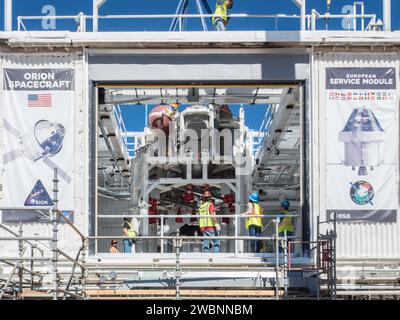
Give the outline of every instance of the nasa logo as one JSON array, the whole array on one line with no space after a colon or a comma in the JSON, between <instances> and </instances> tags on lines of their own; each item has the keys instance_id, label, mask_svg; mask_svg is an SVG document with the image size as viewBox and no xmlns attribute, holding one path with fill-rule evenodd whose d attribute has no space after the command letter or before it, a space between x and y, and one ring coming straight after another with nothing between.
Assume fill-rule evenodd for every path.
<instances>
[{"instance_id":1,"label":"nasa logo","mask_svg":"<svg viewBox=\"0 0 400 320\"><path fill-rule=\"evenodd\" d=\"M40 180L37 180L37 181L32 190L25 201L24 206L53 206L54 204L44 186Z\"/></svg>"}]
</instances>

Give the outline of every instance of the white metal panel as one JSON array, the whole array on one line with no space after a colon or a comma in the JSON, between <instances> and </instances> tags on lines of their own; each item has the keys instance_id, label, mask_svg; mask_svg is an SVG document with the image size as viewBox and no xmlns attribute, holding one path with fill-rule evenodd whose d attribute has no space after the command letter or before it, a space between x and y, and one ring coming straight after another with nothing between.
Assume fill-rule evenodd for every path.
<instances>
[{"instance_id":1,"label":"white metal panel","mask_svg":"<svg viewBox=\"0 0 400 320\"><path fill-rule=\"evenodd\" d=\"M314 188L313 193L314 197L313 208L313 234L314 240L316 235L316 218L317 214L321 214L321 220L325 220L326 205L325 201L326 193L326 174L325 162L326 150L329 146L324 145L326 135L325 128L326 107L325 98L325 71L327 67L396 67L397 83L397 105L399 105L399 91L400 86L399 75L399 55L394 53L358 53L354 52L338 53L320 52L315 54L315 61L313 65L313 106L314 114L313 118L314 124L314 146L317 154L313 157L313 164ZM337 244L337 256L339 260L354 259L400 259L400 231L399 210L397 216L397 223L338 223L337 228L338 235ZM399 172L397 172L397 187L398 189ZM394 147L399 148L398 139ZM328 227L333 227L330 223Z\"/></svg>"},{"instance_id":2,"label":"white metal panel","mask_svg":"<svg viewBox=\"0 0 400 320\"><path fill-rule=\"evenodd\" d=\"M86 217L88 205L88 147L87 142L88 120L88 108L86 107L88 102L87 87L87 68L86 61L82 55L71 53L59 53L55 52L46 54L40 53L31 53L27 54L21 53L5 53L1 55L0 95L2 98L3 82L3 68L73 68L75 71L75 101L74 124L75 137L74 142L75 153L74 174L75 193L74 198L74 222L76 227L84 233L86 233L87 226ZM74 256L81 244L79 236L68 226L64 224L59 226L59 247ZM47 237L52 236L52 228L51 224L43 223L23 223L23 236L34 236ZM17 256L17 241L10 241L0 246L0 255L7 256ZM0 121L0 149L3 144L3 136L2 121ZM10 234L0 228L0 236L10 236ZM7 226L17 232L18 230L18 225L12 224ZM44 241L42 247L49 246L48 241ZM46 252L47 256L51 256L51 252ZM0 114L1 120L4 114Z\"/></svg>"}]
</instances>

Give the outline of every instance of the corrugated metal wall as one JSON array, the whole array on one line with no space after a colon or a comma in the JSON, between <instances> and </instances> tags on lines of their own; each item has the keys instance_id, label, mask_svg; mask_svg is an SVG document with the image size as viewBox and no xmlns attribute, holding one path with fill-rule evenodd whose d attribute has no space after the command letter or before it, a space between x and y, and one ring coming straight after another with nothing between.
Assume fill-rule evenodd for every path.
<instances>
[{"instance_id":1,"label":"corrugated metal wall","mask_svg":"<svg viewBox=\"0 0 400 320\"><path fill-rule=\"evenodd\" d=\"M325 217L326 204L325 202L326 194L326 182L325 163L326 147L325 114L326 102L325 93L325 70L329 67L396 67L397 83L397 104L399 107L399 90L400 86L399 75L399 55L395 53L360 53L352 52L340 53L318 52L315 55L315 61L313 65L313 86L312 90L313 94L312 108L313 112L312 116L314 137L313 174L314 195L313 208L314 216L313 222L314 238L316 227L316 216L319 212L323 221ZM397 223L339 223L337 227L338 235L337 243L338 249L337 254L339 259L343 260L356 258L365 259L400 259L400 222L399 213L397 213ZM399 148L398 140L395 147ZM397 171L397 182L399 174Z\"/></svg>"},{"instance_id":2,"label":"corrugated metal wall","mask_svg":"<svg viewBox=\"0 0 400 320\"><path fill-rule=\"evenodd\" d=\"M88 119L87 77L87 66L82 55L75 53L58 53L57 52L44 54L36 53L8 53L0 54L1 63L0 82L0 95L2 98L3 82L3 68L75 68L75 103L74 124L75 138L74 145L75 149L74 180L75 195L74 202L74 222L79 230L86 233L87 219L87 200L88 162L87 151ZM60 225L59 232L59 247L71 254L75 255L81 243L79 236L67 225ZM23 226L23 235L28 236L39 235L45 237L52 236L52 225L45 223L25 223ZM7 256L17 256L17 241L9 241L0 245L0 255ZM0 148L3 146L4 130L0 127ZM11 224L7 226L15 231L19 230L17 224ZM11 235L0 228L0 236L9 236ZM0 114L2 120L4 114ZM42 243L48 246L48 243L44 242Z\"/></svg>"}]
</instances>

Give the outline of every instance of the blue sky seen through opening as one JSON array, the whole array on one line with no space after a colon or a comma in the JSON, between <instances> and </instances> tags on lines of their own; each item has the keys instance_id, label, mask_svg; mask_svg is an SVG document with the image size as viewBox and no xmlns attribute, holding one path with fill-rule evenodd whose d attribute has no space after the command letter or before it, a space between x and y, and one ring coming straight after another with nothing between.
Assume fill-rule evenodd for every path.
<instances>
[{"instance_id":1,"label":"blue sky seen through opening","mask_svg":"<svg viewBox=\"0 0 400 320\"><path fill-rule=\"evenodd\" d=\"M142 131L147 123L145 105L121 105L120 107L127 131ZM245 125L254 130L259 130L267 110L267 105L263 104L257 105L243 105L245 113ZM235 118L239 116L239 112L241 105L234 104L230 104L229 106ZM156 106L154 105L148 105L148 113ZM182 106L177 110L182 111L187 106Z\"/></svg>"}]
</instances>

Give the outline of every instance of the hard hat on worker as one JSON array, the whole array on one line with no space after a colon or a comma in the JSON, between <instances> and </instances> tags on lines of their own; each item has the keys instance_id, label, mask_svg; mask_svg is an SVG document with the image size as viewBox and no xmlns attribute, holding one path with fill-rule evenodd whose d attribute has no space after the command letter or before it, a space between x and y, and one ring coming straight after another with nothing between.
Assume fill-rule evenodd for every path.
<instances>
[{"instance_id":1,"label":"hard hat on worker","mask_svg":"<svg viewBox=\"0 0 400 320\"><path fill-rule=\"evenodd\" d=\"M290 206L290 202L289 201L285 199L285 201L284 199L281 203L281 206L286 210L288 210Z\"/></svg>"},{"instance_id":2,"label":"hard hat on worker","mask_svg":"<svg viewBox=\"0 0 400 320\"><path fill-rule=\"evenodd\" d=\"M259 196L260 195L256 192L252 193L249 197L249 200L253 202L258 203L260 201Z\"/></svg>"}]
</instances>

